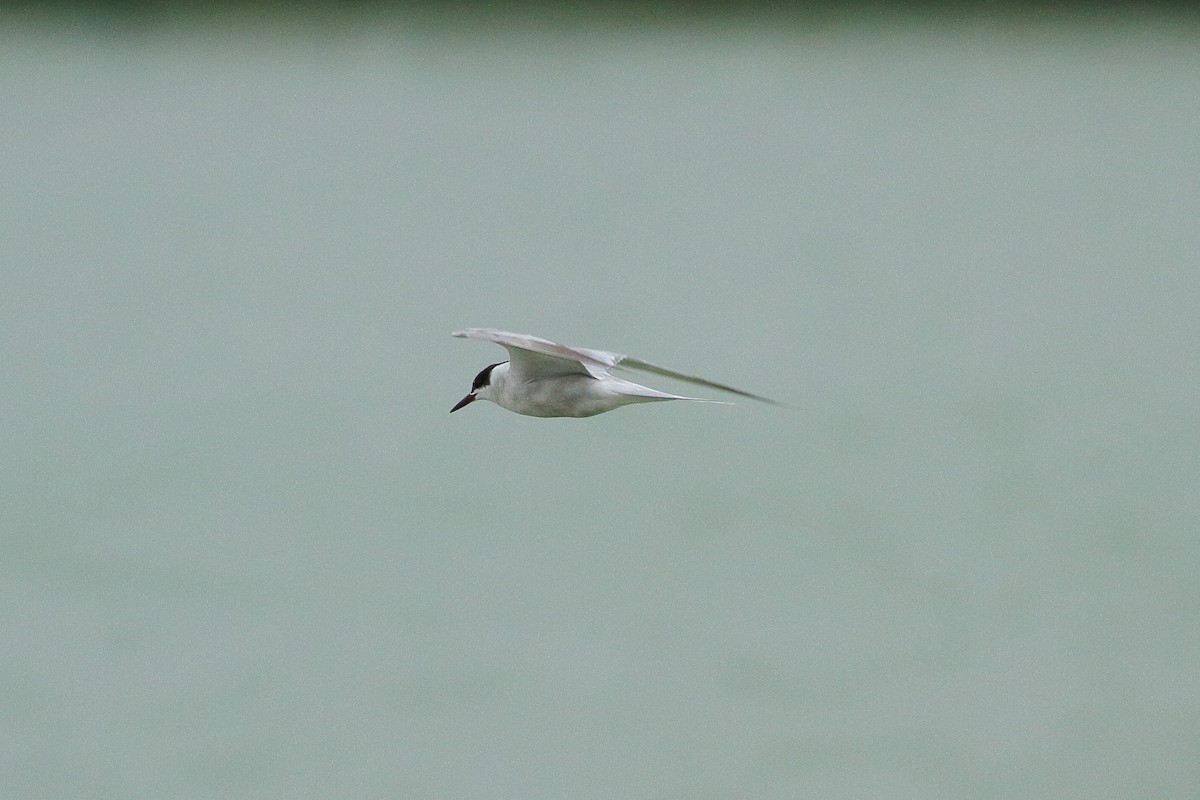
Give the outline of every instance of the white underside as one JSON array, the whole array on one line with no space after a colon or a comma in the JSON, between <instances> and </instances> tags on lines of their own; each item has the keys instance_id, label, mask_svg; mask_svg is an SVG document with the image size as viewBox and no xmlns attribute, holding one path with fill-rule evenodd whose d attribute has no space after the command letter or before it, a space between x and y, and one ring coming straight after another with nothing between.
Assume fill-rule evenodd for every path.
<instances>
[{"instance_id":1,"label":"white underside","mask_svg":"<svg viewBox=\"0 0 1200 800\"><path fill-rule=\"evenodd\" d=\"M583 375L568 375L543 378L526 382L512 381L509 375L493 376L493 384L486 396L481 393L481 399L489 399L506 409L520 414L538 417L589 417L629 404L675 400L698 400L661 392L610 376L599 379Z\"/></svg>"}]
</instances>

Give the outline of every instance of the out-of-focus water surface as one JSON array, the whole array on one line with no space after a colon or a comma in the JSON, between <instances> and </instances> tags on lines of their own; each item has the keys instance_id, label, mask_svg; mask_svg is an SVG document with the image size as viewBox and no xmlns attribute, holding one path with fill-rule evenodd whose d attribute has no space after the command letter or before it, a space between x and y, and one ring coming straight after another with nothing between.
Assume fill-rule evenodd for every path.
<instances>
[{"instance_id":1,"label":"out-of-focus water surface","mask_svg":"<svg viewBox=\"0 0 1200 800\"><path fill-rule=\"evenodd\" d=\"M0 793L7 797L797 798L1187 798L1200 786L1200 55L1195 25L1174 19L953 20L851 18L837 22L570 25L382 19L323 25L223 18L119 27L10 17L0 38L0 499L0 671ZM585 421L525 419L484 403L446 414L499 348L448 336L463 325L495 326L625 352L789 401L791 410L753 404L634 407Z\"/></svg>"}]
</instances>

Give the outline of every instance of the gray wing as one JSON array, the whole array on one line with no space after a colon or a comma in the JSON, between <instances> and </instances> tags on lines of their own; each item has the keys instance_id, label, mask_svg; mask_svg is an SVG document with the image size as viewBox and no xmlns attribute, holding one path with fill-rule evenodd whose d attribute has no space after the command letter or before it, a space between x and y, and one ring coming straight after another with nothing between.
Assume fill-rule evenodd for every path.
<instances>
[{"instance_id":1,"label":"gray wing","mask_svg":"<svg viewBox=\"0 0 1200 800\"><path fill-rule=\"evenodd\" d=\"M604 376L625 357L620 354L583 348L568 347L534 336L484 328L471 328L454 332L454 337L471 338L493 342L502 346L509 352L511 369L515 372L531 378L540 378L571 374L583 374L599 378Z\"/></svg>"}]
</instances>

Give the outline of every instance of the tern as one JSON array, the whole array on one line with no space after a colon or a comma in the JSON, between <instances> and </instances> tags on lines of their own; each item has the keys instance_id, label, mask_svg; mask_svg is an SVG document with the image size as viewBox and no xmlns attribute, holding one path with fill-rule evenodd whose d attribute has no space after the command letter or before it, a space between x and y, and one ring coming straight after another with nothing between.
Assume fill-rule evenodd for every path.
<instances>
[{"instance_id":1,"label":"tern","mask_svg":"<svg viewBox=\"0 0 1200 800\"><path fill-rule=\"evenodd\" d=\"M629 404L678 400L705 402L722 402L665 393L612 376L612 370L618 367L639 370L777 405L783 405L764 397L701 378L677 372L617 353L562 345L534 336L484 328L470 328L452 333L454 337L480 339L501 345L509 352L509 360L486 366L474 379L470 392L451 408L452 413L477 400L488 400L510 411L534 417L590 417Z\"/></svg>"}]
</instances>

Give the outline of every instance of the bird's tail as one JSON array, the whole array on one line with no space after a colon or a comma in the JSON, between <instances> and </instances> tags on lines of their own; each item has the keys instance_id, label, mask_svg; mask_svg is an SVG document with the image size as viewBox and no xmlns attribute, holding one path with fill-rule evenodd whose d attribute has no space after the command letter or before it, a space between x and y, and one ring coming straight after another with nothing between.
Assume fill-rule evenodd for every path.
<instances>
[{"instance_id":1,"label":"bird's tail","mask_svg":"<svg viewBox=\"0 0 1200 800\"><path fill-rule=\"evenodd\" d=\"M612 384L610 388L613 392L627 398L629 403L652 402L675 400L720 404L733 404L727 401L714 400L676 395L656 390L626 381L619 381Z\"/></svg>"}]
</instances>

